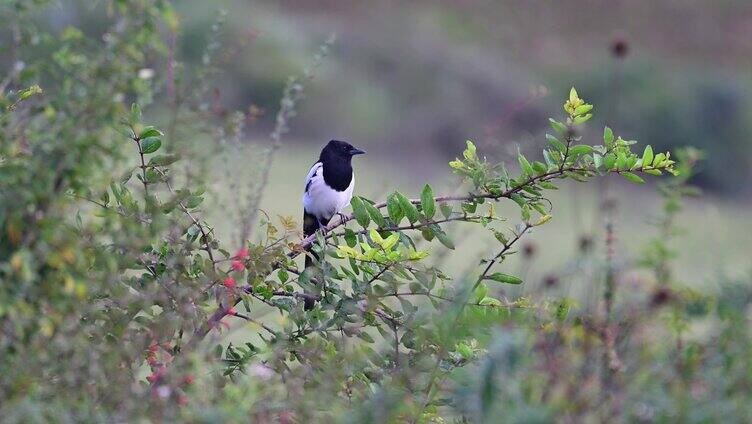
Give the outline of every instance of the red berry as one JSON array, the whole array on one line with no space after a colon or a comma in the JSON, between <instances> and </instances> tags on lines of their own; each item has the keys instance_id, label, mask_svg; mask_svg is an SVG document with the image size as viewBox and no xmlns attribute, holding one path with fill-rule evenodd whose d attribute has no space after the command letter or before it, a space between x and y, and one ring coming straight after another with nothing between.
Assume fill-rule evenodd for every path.
<instances>
[{"instance_id":1,"label":"red berry","mask_svg":"<svg viewBox=\"0 0 752 424\"><path fill-rule=\"evenodd\" d=\"M244 263L238 260L234 260L231 265L232 269L235 271L243 271L245 268Z\"/></svg>"},{"instance_id":2,"label":"red berry","mask_svg":"<svg viewBox=\"0 0 752 424\"><path fill-rule=\"evenodd\" d=\"M187 385L192 385L194 382L195 381L193 375L189 374L187 375L186 375L184 379L184 383Z\"/></svg>"},{"instance_id":3,"label":"red berry","mask_svg":"<svg viewBox=\"0 0 752 424\"><path fill-rule=\"evenodd\" d=\"M153 383L157 380L158 376L155 374L151 374L146 377L146 378L149 383Z\"/></svg>"},{"instance_id":4,"label":"red berry","mask_svg":"<svg viewBox=\"0 0 752 424\"><path fill-rule=\"evenodd\" d=\"M235 315L237 314L237 310L233 307L232 307L228 309L227 312L228 315Z\"/></svg>"},{"instance_id":5,"label":"red berry","mask_svg":"<svg viewBox=\"0 0 752 424\"><path fill-rule=\"evenodd\" d=\"M151 352L156 352L158 350L158 346L157 343L153 343L148 346L148 350Z\"/></svg>"},{"instance_id":6,"label":"red berry","mask_svg":"<svg viewBox=\"0 0 752 424\"><path fill-rule=\"evenodd\" d=\"M231 289L235 288L236 286L235 278L229 277L223 281L223 284L226 288Z\"/></svg>"},{"instance_id":7,"label":"red berry","mask_svg":"<svg viewBox=\"0 0 752 424\"><path fill-rule=\"evenodd\" d=\"M234 257L235 259L242 260L248 257L249 253L248 249L246 248L240 248L236 253Z\"/></svg>"}]
</instances>

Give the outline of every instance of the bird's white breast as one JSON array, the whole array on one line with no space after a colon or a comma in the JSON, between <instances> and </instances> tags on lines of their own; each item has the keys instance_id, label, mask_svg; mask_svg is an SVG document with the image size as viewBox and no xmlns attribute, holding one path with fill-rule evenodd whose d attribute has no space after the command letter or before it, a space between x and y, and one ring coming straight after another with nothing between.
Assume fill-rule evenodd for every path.
<instances>
[{"instance_id":1,"label":"bird's white breast","mask_svg":"<svg viewBox=\"0 0 752 424\"><path fill-rule=\"evenodd\" d=\"M349 205L354 189L354 174L349 185L344 191L338 191L328 186L325 181L323 175L323 165L318 161L310 170L306 179L306 190L303 196L303 204L306 212L315 216L322 222L328 222L335 214L340 212Z\"/></svg>"}]
</instances>

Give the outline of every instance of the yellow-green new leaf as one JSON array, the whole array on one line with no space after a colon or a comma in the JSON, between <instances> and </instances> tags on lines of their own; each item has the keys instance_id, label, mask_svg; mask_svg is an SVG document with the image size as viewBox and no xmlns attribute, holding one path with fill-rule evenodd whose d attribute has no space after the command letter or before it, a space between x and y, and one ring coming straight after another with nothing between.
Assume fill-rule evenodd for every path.
<instances>
[{"instance_id":1,"label":"yellow-green new leaf","mask_svg":"<svg viewBox=\"0 0 752 424\"><path fill-rule=\"evenodd\" d=\"M644 167L652 165L653 160L654 158L654 154L651 146L647 145L645 148L642 158L642 166Z\"/></svg>"}]
</instances>

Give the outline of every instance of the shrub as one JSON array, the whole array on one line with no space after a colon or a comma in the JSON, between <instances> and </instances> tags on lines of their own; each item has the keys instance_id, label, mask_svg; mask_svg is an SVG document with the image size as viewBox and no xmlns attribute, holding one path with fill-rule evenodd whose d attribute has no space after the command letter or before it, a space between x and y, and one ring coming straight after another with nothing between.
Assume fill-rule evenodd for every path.
<instances>
[{"instance_id":1,"label":"shrub","mask_svg":"<svg viewBox=\"0 0 752 424\"><path fill-rule=\"evenodd\" d=\"M692 159L677 165L668 152L632 151L635 142L618 137L606 126L601 144L584 143L578 129L592 117L593 108L572 89L564 105L565 119L553 120L540 161L518 155L516 166L488 162L469 140L462 156L449 164L468 194L438 196L428 183L415 199L394 191L382 203L356 196L352 202L352 213L302 241L296 221L238 214L242 245L220 240L203 213L208 192L201 183L201 165L180 167L192 153L189 145L178 143L182 123L205 132L232 126L240 132L237 115L220 122L201 105L205 98L179 94L191 86L188 74L169 75L165 81L152 81L145 64L153 61L178 70L159 32L177 33L175 14L167 2L120 1L107 3L110 16L102 35L88 36L73 27L53 35L35 26L36 10L19 3L1 10L13 29L18 56L0 96L0 356L0 408L7 421L251 420L256 421L442 421L444 417L477 421L519 421L544 420L748 417L749 368L737 356L751 357L749 339L740 323L744 297L723 292L716 307L708 296L672 287L665 239L653 241L644 262L667 282L653 298L649 315L640 316L619 305L606 318L578 312L572 299L509 299L499 294L499 287L524 283L503 266L523 238L540 226L555 222L547 195L565 181L587 182L596 177L615 173L636 184L646 176L689 172ZM498 242L496 253L478 259L478 270L454 280L427 258L440 249L456 249L447 227L461 223L487 229ZM311 71L290 80L282 100L273 141L278 146ZM682 331L693 319L715 313L722 319L720 344L685 340ZM634 329L648 324L677 337L677 343L645 348L647 335ZM230 344L221 333L243 320L252 331ZM498 214L495 204L509 201L519 206L519 219ZM318 255L315 268L303 269L297 264L308 246ZM711 411L718 389L728 393L722 412ZM246 198L245 210L254 210L264 183ZM313 312L303 311L303 300L311 295L319 299ZM164 107L172 117L163 125L151 125ZM667 195L685 190L683 179L666 188ZM654 364L660 364L661 379L650 379ZM710 405L704 409L690 403L698 396ZM249 241L249 220L260 240ZM667 207L667 220L673 220L675 207ZM197 72L199 80L214 72ZM627 366L640 372L622 373Z\"/></svg>"}]
</instances>

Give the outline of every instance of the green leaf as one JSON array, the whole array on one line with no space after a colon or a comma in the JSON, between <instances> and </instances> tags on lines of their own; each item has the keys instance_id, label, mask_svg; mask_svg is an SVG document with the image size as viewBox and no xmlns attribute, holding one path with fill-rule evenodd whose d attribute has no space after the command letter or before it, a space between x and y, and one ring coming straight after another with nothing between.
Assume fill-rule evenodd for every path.
<instances>
[{"instance_id":1,"label":"green leaf","mask_svg":"<svg viewBox=\"0 0 752 424\"><path fill-rule=\"evenodd\" d=\"M130 123L134 124L140 121L141 117L141 110L138 104L134 103L131 106Z\"/></svg>"},{"instance_id":2,"label":"green leaf","mask_svg":"<svg viewBox=\"0 0 752 424\"><path fill-rule=\"evenodd\" d=\"M651 146L647 145L644 150L642 158L642 166L644 167L652 165L653 160L654 158L654 154Z\"/></svg>"},{"instance_id":3,"label":"green leaf","mask_svg":"<svg viewBox=\"0 0 752 424\"><path fill-rule=\"evenodd\" d=\"M616 162L616 168L622 170L627 168L627 158L626 154L622 151L617 152Z\"/></svg>"},{"instance_id":4,"label":"green leaf","mask_svg":"<svg viewBox=\"0 0 752 424\"><path fill-rule=\"evenodd\" d=\"M633 173L629 172L623 172L620 174L628 180L634 183L641 184L645 183L644 179L643 179L639 176Z\"/></svg>"},{"instance_id":5,"label":"green leaf","mask_svg":"<svg viewBox=\"0 0 752 424\"><path fill-rule=\"evenodd\" d=\"M606 145L608 145L613 142L614 138L614 136L613 132L610 127L606 126L605 128L604 126L604 131L603 138Z\"/></svg>"},{"instance_id":6,"label":"green leaf","mask_svg":"<svg viewBox=\"0 0 752 424\"><path fill-rule=\"evenodd\" d=\"M562 135L566 134L567 130L566 126L562 123L558 121L551 118L549 118L549 121L551 126L555 131L561 135Z\"/></svg>"},{"instance_id":7,"label":"green leaf","mask_svg":"<svg viewBox=\"0 0 752 424\"><path fill-rule=\"evenodd\" d=\"M161 131L152 126L146 126L141 132L139 136L140 140L148 137L160 137L164 135Z\"/></svg>"},{"instance_id":8,"label":"green leaf","mask_svg":"<svg viewBox=\"0 0 752 424\"><path fill-rule=\"evenodd\" d=\"M431 219L435 214L436 209L435 206L435 202L432 189L430 185L426 184L423 189L421 195L421 207L426 218Z\"/></svg>"},{"instance_id":9,"label":"green leaf","mask_svg":"<svg viewBox=\"0 0 752 424\"><path fill-rule=\"evenodd\" d=\"M529 176L534 176L535 172L532 167L528 160L520 153L518 153L518 161L523 171L524 172Z\"/></svg>"},{"instance_id":10,"label":"green leaf","mask_svg":"<svg viewBox=\"0 0 752 424\"><path fill-rule=\"evenodd\" d=\"M547 133L546 136L547 141L555 148L561 152L565 152L566 148L566 146L557 138Z\"/></svg>"},{"instance_id":11,"label":"green leaf","mask_svg":"<svg viewBox=\"0 0 752 424\"><path fill-rule=\"evenodd\" d=\"M578 94L574 86L570 90L569 97L569 101L572 103L576 102L579 99Z\"/></svg>"},{"instance_id":12,"label":"green leaf","mask_svg":"<svg viewBox=\"0 0 752 424\"><path fill-rule=\"evenodd\" d=\"M202 203L204 199L203 198L199 196L191 195L186 200L186 207L190 209L194 208L198 206Z\"/></svg>"},{"instance_id":13,"label":"green leaf","mask_svg":"<svg viewBox=\"0 0 752 424\"><path fill-rule=\"evenodd\" d=\"M363 203L365 203L358 197L353 197L351 200L351 205L353 209L353 213L356 220L363 228L367 228L370 222L370 216Z\"/></svg>"},{"instance_id":14,"label":"green leaf","mask_svg":"<svg viewBox=\"0 0 752 424\"><path fill-rule=\"evenodd\" d=\"M571 156L577 156L590 153L593 151L593 147L589 145L575 145L577 146L572 146L569 151Z\"/></svg>"},{"instance_id":15,"label":"green leaf","mask_svg":"<svg viewBox=\"0 0 752 424\"><path fill-rule=\"evenodd\" d=\"M575 115L582 115L590 111L593 107L593 105L589 104L585 104L578 107L574 110Z\"/></svg>"},{"instance_id":16,"label":"green leaf","mask_svg":"<svg viewBox=\"0 0 752 424\"><path fill-rule=\"evenodd\" d=\"M142 151L144 154L148 154L156 152L161 146L161 138L152 136L145 138L140 141L141 143Z\"/></svg>"},{"instance_id":17,"label":"green leaf","mask_svg":"<svg viewBox=\"0 0 752 424\"><path fill-rule=\"evenodd\" d=\"M289 278L289 274L286 268L280 268L277 273L278 277L282 283L283 283L287 282Z\"/></svg>"},{"instance_id":18,"label":"green leaf","mask_svg":"<svg viewBox=\"0 0 752 424\"><path fill-rule=\"evenodd\" d=\"M20 91L18 97L19 101L23 101L36 94L39 94L43 92L43 91L39 85L33 85L29 87Z\"/></svg>"},{"instance_id":19,"label":"green leaf","mask_svg":"<svg viewBox=\"0 0 752 424\"><path fill-rule=\"evenodd\" d=\"M523 280L515 276L498 272L486 276L486 279L502 283L518 285L523 283Z\"/></svg>"},{"instance_id":20,"label":"green leaf","mask_svg":"<svg viewBox=\"0 0 752 424\"><path fill-rule=\"evenodd\" d=\"M390 218L394 223L396 225L398 225L404 216L400 203L399 199L394 192L387 197L387 211Z\"/></svg>"},{"instance_id":21,"label":"green leaf","mask_svg":"<svg viewBox=\"0 0 752 424\"><path fill-rule=\"evenodd\" d=\"M546 165L539 161L535 161L532 165L537 175L541 175L545 173L546 173L547 169Z\"/></svg>"},{"instance_id":22,"label":"green leaf","mask_svg":"<svg viewBox=\"0 0 752 424\"><path fill-rule=\"evenodd\" d=\"M374 339L367 332L363 331L363 332L358 333L358 337L368 343L374 343Z\"/></svg>"},{"instance_id":23,"label":"green leaf","mask_svg":"<svg viewBox=\"0 0 752 424\"><path fill-rule=\"evenodd\" d=\"M578 116L576 116L573 121L575 125L578 125L583 123L589 120L592 116L592 114L587 113L589 114Z\"/></svg>"},{"instance_id":24,"label":"green leaf","mask_svg":"<svg viewBox=\"0 0 752 424\"><path fill-rule=\"evenodd\" d=\"M400 207L407 218L412 223L419 221L420 217L417 208L413 205L409 199L399 192L394 192L399 202Z\"/></svg>"},{"instance_id":25,"label":"green leaf","mask_svg":"<svg viewBox=\"0 0 752 424\"><path fill-rule=\"evenodd\" d=\"M447 202L443 202L439 204L440 211L444 217L445 218L449 218L453 212L453 206Z\"/></svg>"},{"instance_id":26,"label":"green leaf","mask_svg":"<svg viewBox=\"0 0 752 424\"><path fill-rule=\"evenodd\" d=\"M594 154L593 159L595 167L599 170L602 168L604 161L604 159L602 155L598 154Z\"/></svg>"},{"instance_id":27,"label":"green leaf","mask_svg":"<svg viewBox=\"0 0 752 424\"><path fill-rule=\"evenodd\" d=\"M168 155L157 155L151 158L148 163L149 166L166 166L171 164L179 160L179 156L172 154Z\"/></svg>"},{"instance_id":28,"label":"green leaf","mask_svg":"<svg viewBox=\"0 0 752 424\"><path fill-rule=\"evenodd\" d=\"M544 159L549 169L557 167L556 166L556 161L549 152L548 150L544 149L543 152Z\"/></svg>"},{"instance_id":29,"label":"green leaf","mask_svg":"<svg viewBox=\"0 0 752 424\"><path fill-rule=\"evenodd\" d=\"M477 158L476 150L476 146L474 144L471 140L466 140L466 148L463 154L464 157L469 160L473 160Z\"/></svg>"},{"instance_id":30,"label":"green leaf","mask_svg":"<svg viewBox=\"0 0 752 424\"><path fill-rule=\"evenodd\" d=\"M346 227L344 237L346 242L349 247L355 247L357 243L357 239L356 235L354 231Z\"/></svg>"},{"instance_id":31,"label":"green leaf","mask_svg":"<svg viewBox=\"0 0 752 424\"><path fill-rule=\"evenodd\" d=\"M446 233L439 229L435 232L435 234L436 238L446 247L453 250L455 249L455 245L451 239Z\"/></svg>"},{"instance_id":32,"label":"green leaf","mask_svg":"<svg viewBox=\"0 0 752 424\"><path fill-rule=\"evenodd\" d=\"M362 202L370 217L378 226L382 228L386 226L386 221L383 216L380 210L374 206L370 202L363 200Z\"/></svg>"},{"instance_id":33,"label":"green leaf","mask_svg":"<svg viewBox=\"0 0 752 424\"><path fill-rule=\"evenodd\" d=\"M526 204L522 206L521 211L521 216L522 220L526 222L529 221L531 214L530 209L530 205Z\"/></svg>"}]
</instances>

